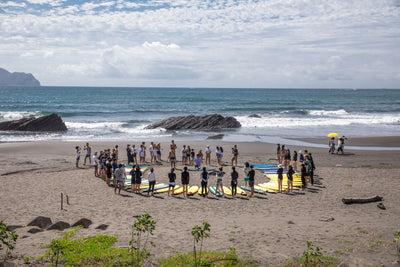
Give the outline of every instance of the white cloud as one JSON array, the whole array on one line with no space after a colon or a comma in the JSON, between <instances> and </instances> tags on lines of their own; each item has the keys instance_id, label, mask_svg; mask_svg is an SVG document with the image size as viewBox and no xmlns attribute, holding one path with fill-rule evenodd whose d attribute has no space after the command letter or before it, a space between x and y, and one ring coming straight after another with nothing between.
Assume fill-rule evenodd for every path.
<instances>
[{"instance_id":1,"label":"white cloud","mask_svg":"<svg viewBox=\"0 0 400 267\"><path fill-rule=\"evenodd\" d=\"M20 63L17 58L23 56L32 73L39 73L43 84L54 84L62 80L62 75L70 75L68 82L76 78L76 84L96 81L84 77L102 77L102 82L107 79L111 84L118 76L118 82L129 85L136 79L148 86L168 81L178 87L183 82L190 86L233 86L282 87L328 87L332 86L349 87L367 87L373 84L379 87L397 87L400 81L398 69L400 69L399 40L400 7L390 0L377 1L372 0L358 1L335 0L322 2L314 1L279 0L259 1L245 0L215 1L173 0L159 1L73 1L27 0L32 4L36 4L34 13L29 9L21 11L13 11L13 15L0 14L0 26L2 33L0 40L0 62L6 62L15 69ZM56 7L49 9L40 9L41 5L56 3ZM44 61L49 69L40 68L38 62ZM18 55L14 60L10 55Z\"/></svg>"},{"instance_id":2,"label":"white cloud","mask_svg":"<svg viewBox=\"0 0 400 267\"><path fill-rule=\"evenodd\" d=\"M4 3L0 3L0 7L19 7L23 8L27 6L26 5L25 3L18 3L10 1Z\"/></svg>"}]
</instances>

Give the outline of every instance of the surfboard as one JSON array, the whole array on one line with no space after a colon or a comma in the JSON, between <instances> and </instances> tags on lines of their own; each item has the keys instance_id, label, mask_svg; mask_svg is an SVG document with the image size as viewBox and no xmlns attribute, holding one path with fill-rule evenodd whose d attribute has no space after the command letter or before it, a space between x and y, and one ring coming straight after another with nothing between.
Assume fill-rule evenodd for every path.
<instances>
[{"instance_id":1,"label":"surfboard","mask_svg":"<svg viewBox=\"0 0 400 267\"><path fill-rule=\"evenodd\" d=\"M260 168L276 167L279 165L277 164L253 164L253 167L257 169Z\"/></svg>"},{"instance_id":2,"label":"surfboard","mask_svg":"<svg viewBox=\"0 0 400 267\"><path fill-rule=\"evenodd\" d=\"M264 190L259 190L254 188L254 192L257 193L262 194L266 194L266 191ZM240 188L246 191L251 192L251 188L250 187L240 186Z\"/></svg>"},{"instance_id":3,"label":"surfboard","mask_svg":"<svg viewBox=\"0 0 400 267\"><path fill-rule=\"evenodd\" d=\"M154 193L164 193L169 191L169 184L168 186L160 189L155 190ZM175 190L179 188L181 186L177 185L175 186Z\"/></svg>"},{"instance_id":4,"label":"surfboard","mask_svg":"<svg viewBox=\"0 0 400 267\"><path fill-rule=\"evenodd\" d=\"M188 188L187 195L192 195L198 192L199 188L198 186L191 186L189 187Z\"/></svg>"},{"instance_id":5,"label":"surfboard","mask_svg":"<svg viewBox=\"0 0 400 267\"><path fill-rule=\"evenodd\" d=\"M188 171L203 171L202 167L201 169L188 169ZM214 168L208 168L210 169L206 169L206 171L213 171L216 169Z\"/></svg>"},{"instance_id":6,"label":"surfboard","mask_svg":"<svg viewBox=\"0 0 400 267\"><path fill-rule=\"evenodd\" d=\"M154 188L154 190L162 189L169 186L170 185L166 184L160 183L161 184L156 184ZM149 190L149 185L146 186L148 187L140 190L143 192L148 192Z\"/></svg>"},{"instance_id":7,"label":"surfboard","mask_svg":"<svg viewBox=\"0 0 400 267\"><path fill-rule=\"evenodd\" d=\"M210 186L209 189L209 191L213 194L217 196L222 196L222 191L221 193L219 188L217 193L216 188L215 186Z\"/></svg>"}]
</instances>

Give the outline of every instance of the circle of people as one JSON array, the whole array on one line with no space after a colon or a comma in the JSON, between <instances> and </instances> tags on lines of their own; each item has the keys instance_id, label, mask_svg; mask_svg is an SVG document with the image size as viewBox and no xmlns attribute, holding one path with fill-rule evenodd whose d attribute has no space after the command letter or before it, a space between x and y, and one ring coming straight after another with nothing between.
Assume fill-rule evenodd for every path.
<instances>
[{"instance_id":1,"label":"circle of people","mask_svg":"<svg viewBox=\"0 0 400 267\"><path fill-rule=\"evenodd\" d=\"M217 146L215 152L219 167L217 171L210 171L205 167L201 167L204 157L201 149L196 154L194 149L189 146L183 145L181 152L181 161L184 166L181 176L184 197L187 197L188 193L189 177L188 166L194 166L194 169L200 171L201 185L201 190L199 194L205 197L208 193L207 185L211 174L215 174L216 178L216 192L220 191L224 195L223 183L222 181L225 174L221 165L224 151L222 147ZM301 149L298 154L295 150L291 156L291 151L283 145L277 144L277 152L278 170L277 168L279 192L282 192L283 169L287 169L288 186L287 191L293 191L293 174L298 172L298 163L299 161L303 191L307 186L308 181L314 184L313 178L315 167L312 154L305 150L303 155ZM93 156L94 175L101 178L106 181L107 185L111 186L111 180L113 180L114 192L119 194L125 183L125 164L118 164L119 152L119 148L117 144L114 149L106 149L99 153L95 152ZM138 150L135 145L128 144L126 149L128 164L134 163L130 172L131 178L131 189L132 193L141 193L140 189L143 174L140 165L146 163L146 143L143 141ZM177 146L173 139L170 145L170 149L167 160L171 165L171 170L168 174L169 182L169 186L168 195L173 194L175 186L176 176L176 164L177 158L176 154ZM232 167L231 178L231 190L233 198L236 195L239 175L236 169L239 152L236 144L232 149L232 154L231 163ZM249 188L250 193L249 197L254 197L254 185L255 171L253 166L246 162L243 169L244 177L244 186ZM149 148L150 159L150 163L157 163L161 162L161 143L155 144L152 141ZM156 176L152 167L148 174L148 180L149 186L147 193L153 195L156 182ZM86 151L83 165L86 165L87 159L92 165L91 156L91 148L88 142L82 149ZM210 165L212 152L208 144L205 150L205 164ZM77 145L75 148L76 167L79 167L81 148ZM139 154L139 162L137 157Z\"/></svg>"}]
</instances>

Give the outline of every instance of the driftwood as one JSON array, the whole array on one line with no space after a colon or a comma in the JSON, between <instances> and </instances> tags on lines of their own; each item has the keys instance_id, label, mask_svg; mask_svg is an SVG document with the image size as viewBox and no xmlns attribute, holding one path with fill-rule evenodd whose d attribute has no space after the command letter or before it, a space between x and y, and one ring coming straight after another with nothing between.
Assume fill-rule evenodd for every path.
<instances>
[{"instance_id":1,"label":"driftwood","mask_svg":"<svg viewBox=\"0 0 400 267\"><path fill-rule=\"evenodd\" d=\"M342 201L345 204L347 204L360 203L358 204L367 203L381 201L383 200L383 197L377 196L374 197L361 199L347 199L343 198Z\"/></svg>"}]
</instances>

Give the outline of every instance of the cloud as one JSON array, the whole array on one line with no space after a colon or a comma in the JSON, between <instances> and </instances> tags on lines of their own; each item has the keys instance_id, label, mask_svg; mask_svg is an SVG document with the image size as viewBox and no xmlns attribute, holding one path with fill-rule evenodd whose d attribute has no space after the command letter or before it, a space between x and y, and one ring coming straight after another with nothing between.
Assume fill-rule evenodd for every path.
<instances>
[{"instance_id":1,"label":"cloud","mask_svg":"<svg viewBox=\"0 0 400 267\"><path fill-rule=\"evenodd\" d=\"M13 11L0 13L0 62L6 62L14 70L21 64L20 60L23 56L29 72L40 75L42 84L54 84L64 80L62 75L68 75L68 82L89 84L97 81L130 85L134 81L138 81L143 85L161 84L165 82L179 86L183 83L191 86L298 87L355 87L367 87L371 85L382 87L396 87L399 83L400 56L398 52L400 31L400 7L390 0L377 1L372 0L356 1L334 0L326 2L286 0L253 1L249 0L209 1L179 0L124 1L28 0L24 2L1 2L0 7Z\"/></svg>"}]
</instances>

